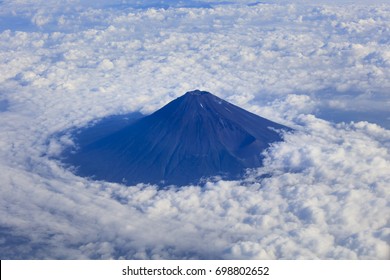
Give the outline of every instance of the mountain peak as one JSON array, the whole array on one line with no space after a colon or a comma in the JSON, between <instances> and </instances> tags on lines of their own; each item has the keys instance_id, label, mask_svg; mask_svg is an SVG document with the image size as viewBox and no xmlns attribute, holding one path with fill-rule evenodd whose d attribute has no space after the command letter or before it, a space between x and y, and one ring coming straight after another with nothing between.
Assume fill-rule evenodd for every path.
<instances>
[{"instance_id":1,"label":"mountain peak","mask_svg":"<svg viewBox=\"0 0 390 280\"><path fill-rule=\"evenodd\" d=\"M130 185L142 183L186 185L193 183L198 183L204 178L218 176L227 179L236 179L243 174L246 168L254 168L262 165L262 152L273 142L283 140L277 131L289 128L251 113L219 98L207 91L193 90L174 100L152 114L142 118L118 131L90 141L88 145L80 145L80 149L71 153L66 161L76 167L78 175L107 181L123 183Z\"/></svg>"},{"instance_id":2,"label":"mountain peak","mask_svg":"<svg viewBox=\"0 0 390 280\"><path fill-rule=\"evenodd\" d=\"M194 96L209 95L213 95L209 92L205 91L203 91L196 89L197 90L187 92L185 95Z\"/></svg>"}]
</instances>

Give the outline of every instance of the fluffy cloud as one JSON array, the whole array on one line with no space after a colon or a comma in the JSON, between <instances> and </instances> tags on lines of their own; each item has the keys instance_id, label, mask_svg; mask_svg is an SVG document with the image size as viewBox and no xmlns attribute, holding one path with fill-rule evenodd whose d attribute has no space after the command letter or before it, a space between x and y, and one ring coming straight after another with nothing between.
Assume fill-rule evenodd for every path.
<instances>
[{"instance_id":1,"label":"fluffy cloud","mask_svg":"<svg viewBox=\"0 0 390 280\"><path fill-rule=\"evenodd\" d=\"M363 123L335 126L309 116L300 116L302 127L298 132L286 136L286 141L275 146L266 153L266 163L264 167L250 172L242 182L208 182L204 187L190 186L178 189L159 190L154 186L140 186L128 187L100 182L93 182L76 177L48 159L41 159L25 170L19 167L2 166L2 204L1 222L4 228L12 232L12 238L23 236L21 244L4 234L6 244L26 253L10 257L53 258L266 258L348 258L388 258L389 227L388 204L390 194L388 189L390 156L381 141L390 139L389 132L373 124Z\"/></svg>"},{"instance_id":2,"label":"fluffy cloud","mask_svg":"<svg viewBox=\"0 0 390 280\"><path fill-rule=\"evenodd\" d=\"M387 39L390 31L389 6L262 4L248 6L246 1L237 1L237 5L214 4L212 8L193 0L186 8L174 3L170 9L162 9L158 1L146 10L130 1L121 6L108 6L103 0L99 5L65 1L2 1L0 22L8 22L0 32L0 238L1 258L251 258L255 259L280 258L389 259L390 225L389 206L390 158L390 132L382 127L387 125L390 81L389 46ZM77 177L52 158L60 153L64 146L73 144L71 135L60 133L75 127L80 127L101 117L134 111L151 112L184 92L197 88L204 89L261 115L294 127L296 131L285 136L285 142L273 145L265 154L265 167L250 171L241 181L218 181L199 186L158 190L157 186L140 185L129 187ZM342 112L377 112L373 120L382 126L366 122L329 123L311 114L320 114L329 119L330 109ZM14 18L26 20L23 26L12 24Z\"/></svg>"},{"instance_id":3,"label":"fluffy cloud","mask_svg":"<svg viewBox=\"0 0 390 280\"><path fill-rule=\"evenodd\" d=\"M57 93L77 92L74 103L82 104L82 100L91 99L91 92L104 94L114 106L113 111L142 109L146 112L151 112L170 100L169 94L176 96L188 90L202 88L218 93L223 97L242 106L263 105L287 94L304 94L319 102L322 111L346 109L355 112L383 112L377 121L388 127L388 122L382 120L388 119L389 57L389 45L386 40L389 30L388 6L298 6L292 5L218 6L214 8L136 9L129 7L118 9L53 9L53 5L42 5L41 12L46 18L61 19L61 23L49 22L46 33L39 28L34 32L18 31L18 26L2 32L2 82L18 81L19 86L31 85L38 91L49 88ZM137 92L138 102L128 102L133 92ZM36 15L20 13L33 20ZM15 89L15 84L9 84L8 88Z\"/></svg>"}]
</instances>

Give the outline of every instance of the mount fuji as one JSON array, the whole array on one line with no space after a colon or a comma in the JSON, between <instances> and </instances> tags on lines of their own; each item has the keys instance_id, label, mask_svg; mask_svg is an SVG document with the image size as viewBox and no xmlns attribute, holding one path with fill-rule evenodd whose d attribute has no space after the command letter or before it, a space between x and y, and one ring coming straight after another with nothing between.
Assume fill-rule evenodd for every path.
<instances>
[{"instance_id":1,"label":"mount fuji","mask_svg":"<svg viewBox=\"0 0 390 280\"><path fill-rule=\"evenodd\" d=\"M243 175L246 169L262 166L262 152L274 142L282 140L281 132L290 128L263 118L238 107L206 91L195 90L187 93L169 103L152 114L141 118L115 131L101 135L79 146L77 150L67 155L65 162L75 167L75 174L96 179L133 185L139 183L149 183L163 185L180 185L195 184L210 177L219 177L225 179L236 179Z\"/></svg>"}]
</instances>

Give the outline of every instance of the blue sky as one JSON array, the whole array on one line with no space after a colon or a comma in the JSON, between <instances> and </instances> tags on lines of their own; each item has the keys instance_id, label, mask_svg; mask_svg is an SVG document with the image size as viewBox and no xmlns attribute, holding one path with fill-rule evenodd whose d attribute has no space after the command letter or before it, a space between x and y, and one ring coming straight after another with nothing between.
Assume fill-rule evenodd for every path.
<instances>
[{"instance_id":1,"label":"blue sky","mask_svg":"<svg viewBox=\"0 0 390 280\"><path fill-rule=\"evenodd\" d=\"M389 119L390 59L390 6L384 1L309 1L268 1L253 5L254 1L188 1L161 6L161 1L150 1L146 8L135 1L70 1L1 1L0 6L0 121L0 240L1 258L199 258L271 259L276 258L384 259L389 257L390 143ZM203 89L259 115L295 128L296 132L285 137L286 141L272 146L265 154L265 167L250 171L241 181L208 183L205 187L194 186L159 191L157 186L141 185L129 187L77 177L54 159L65 147L74 144L71 135L58 134L106 116L137 111L149 114L185 92L198 88ZM262 174L272 174L270 178L260 179Z\"/></svg>"}]
</instances>

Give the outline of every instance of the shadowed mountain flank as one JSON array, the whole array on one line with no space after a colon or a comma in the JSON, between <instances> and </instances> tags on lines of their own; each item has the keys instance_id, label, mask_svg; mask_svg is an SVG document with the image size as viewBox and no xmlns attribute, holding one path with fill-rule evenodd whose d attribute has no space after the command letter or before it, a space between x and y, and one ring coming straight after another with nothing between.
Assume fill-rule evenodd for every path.
<instances>
[{"instance_id":1,"label":"shadowed mountain flank","mask_svg":"<svg viewBox=\"0 0 390 280\"><path fill-rule=\"evenodd\" d=\"M174 184L183 185L194 183L199 183L202 178L217 176L227 179L235 179L242 175L246 169L262 166L262 158L261 154L272 142L281 141L280 130L289 130L289 128L251 113L223 100L208 92L196 90L187 93L169 103L149 116L141 118L118 130L80 146L78 150L67 155L66 162L76 167L76 173L81 176L113 182L124 183L128 185L139 183L150 183L164 185Z\"/></svg>"}]
</instances>

